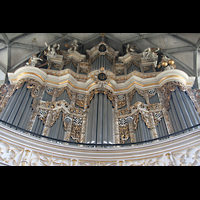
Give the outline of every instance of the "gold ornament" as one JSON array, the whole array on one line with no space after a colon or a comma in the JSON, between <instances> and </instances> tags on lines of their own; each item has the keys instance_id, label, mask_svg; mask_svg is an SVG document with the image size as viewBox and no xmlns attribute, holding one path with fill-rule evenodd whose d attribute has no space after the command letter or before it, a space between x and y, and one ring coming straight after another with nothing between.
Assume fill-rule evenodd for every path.
<instances>
[{"instance_id":1,"label":"gold ornament","mask_svg":"<svg viewBox=\"0 0 200 200\"><path fill-rule=\"evenodd\" d=\"M174 65L174 59L173 61L172 59L168 61L169 63L169 65Z\"/></svg>"},{"instance_id":2,"label":"gold ornament","mask_svg":"<svg viewBox=\"0 0 200 200\"><path fill-rule=\"evenodd\" d=\"M165 60L163 63L162 61L162 66L166 67L168 64Z\"/></svg>"}]
</instances>

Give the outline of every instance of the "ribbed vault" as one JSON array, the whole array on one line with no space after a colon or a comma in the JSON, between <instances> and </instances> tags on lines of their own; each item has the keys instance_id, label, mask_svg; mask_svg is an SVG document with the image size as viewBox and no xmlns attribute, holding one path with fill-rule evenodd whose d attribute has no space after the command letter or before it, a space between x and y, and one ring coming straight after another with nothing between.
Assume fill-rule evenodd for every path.
<instances>
[{"instance_id":1,"label":"ribbed vault","mask_svg":"<svg viewBox=\"0 0 200 200\"><path fill-rule=\"evenodd\" d=\"M71 43L73 39L77 39L79 46L79 52L85 54L86 54L86 49L89 49L98 44L102 40L112 47L115 51L119 51L119 56L125 55L126 51L126 47L128 43L136 46L135 51L139 53L145 49L149 47L153 48L156 47L160 47L165 55L174 60L177 68L182 70L186 72L189 76L197 76L196 82L194 87L199 87L198 85L199 79L198 81L200 66L199 67L200 54L199 50L200 40L200 33L103 33L35 33L1 33L0 36L0 84L4 83L5 76L7 72L14 72L18 68L24 65L29 59L33 54L37 54L38 56L46 49L45 42L50 45L57 43L61 45L60 49L65 49L65 43Z\"/></svg>"}]
</instances>

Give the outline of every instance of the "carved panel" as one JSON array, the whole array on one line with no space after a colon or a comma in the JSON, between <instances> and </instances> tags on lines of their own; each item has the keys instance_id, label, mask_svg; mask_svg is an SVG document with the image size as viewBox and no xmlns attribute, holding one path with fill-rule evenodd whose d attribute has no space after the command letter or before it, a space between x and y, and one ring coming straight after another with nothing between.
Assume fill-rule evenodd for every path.
<instances>
[{"instance_id":1,"label":"carved panel","mask_svg":"<svg viewBox=\"0 0 200 200\"><path fill-rule=\"evenodd\" d=\"M70 135L72 138L73 139L77 142L80 142L80 138L81 134L82 124L83 118L81 118L73 117L73 121L72 126L71 135Z\"/></svg>"},{"instance_id":2,"label":"carved panel","mask_svg":"<svg viewBox=\"0 0 200 200\"><path fill-rule=\"evenodd\" d=\"M19 166L20 162L24 149L10 144L0 139L0 161L2 161L8 164L16 166Z\"/></svg>"}]
</instances>

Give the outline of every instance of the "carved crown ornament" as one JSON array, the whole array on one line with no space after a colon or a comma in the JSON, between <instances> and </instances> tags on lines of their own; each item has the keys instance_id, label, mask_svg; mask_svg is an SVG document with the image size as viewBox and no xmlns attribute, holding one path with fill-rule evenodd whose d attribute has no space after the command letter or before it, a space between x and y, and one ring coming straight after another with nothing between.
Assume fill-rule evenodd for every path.
<instances>
[{"instance_id":1,"label":"carved crown ornament","mask_svg":"<svg viewBox=\"0 0 200 200\"><path fill-rule=\"evenodd\" d=\"M105 55L106 55L111 58L113 59L114 58L118 55L119 51L115 51L112 47L109 46L104 42L103 41L101 42L96 46L95 46L89 50L86 50L87 54L89 55L91 59L96 56Z\"/></svg>"}]
</instances>

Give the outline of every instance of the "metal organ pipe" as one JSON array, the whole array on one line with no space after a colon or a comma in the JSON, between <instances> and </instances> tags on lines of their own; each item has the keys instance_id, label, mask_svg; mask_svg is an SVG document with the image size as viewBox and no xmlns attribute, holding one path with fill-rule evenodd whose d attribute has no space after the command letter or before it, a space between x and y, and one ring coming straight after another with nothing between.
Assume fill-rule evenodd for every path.
<instances>
[{"instance_id":1,"label":"metal organ pipe","mask_svg":"<svg viewBox=\"0 0 200 200\"><path fill-rule=\"evenodd\" d=\"M101 93L97 94L95 94L94 98L91 102L89 110L88 119L87 139L86 143L96 143L100 144L107 143L112 143L113 141L113 131L112 126L113 126L112 122L113 122L112 110L112 106L110 101L105 94Z\"/></svg>"}]
</instances>

